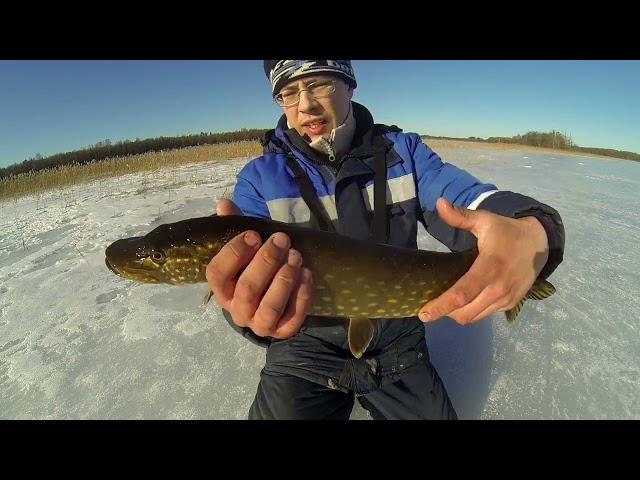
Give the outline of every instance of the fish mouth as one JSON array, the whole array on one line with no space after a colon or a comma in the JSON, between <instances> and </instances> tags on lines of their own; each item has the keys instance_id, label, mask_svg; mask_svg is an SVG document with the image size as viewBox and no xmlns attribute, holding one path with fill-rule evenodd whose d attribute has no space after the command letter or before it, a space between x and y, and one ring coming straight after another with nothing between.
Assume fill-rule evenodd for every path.
<instances>
[{"instance_id":1,"label":"fish mouth","mask_svg":"<svg viewBox=\"0 0 640 480\"><path fill-rule=\"evenodd\" d=\"M112 264L107 256L105 259L105 263L109 270L118 275L125 278L129 275L135 275L133 276L143 275L148 276L153 274L155 270L141 266L141 268L136 268L129 265L124 265L116 266L116 264Z\"/></svg>"},{"instance_id":2,"label":"fish mouth","mask_svg":"<svg viewBox=\"0 0 640 480\"><path fill-rule=\"evenodd\" d=\"M143 245L140 241L140 237L117 240L106 248L105 253L105 264L110 271L122 277L126 277L130 273L142 273L147 274L146 270L141 263L143 249ZM131 263L139 264L141 269L135 267L131 268Z\"/></svg>"},{"instance_id":3,"label":"fish mouth","mask_svg":"<svg viewBox=\"0 0 640 480\"><path fill-rule=\"evenodd\" d=\"M155 270L153 269L143 267L139 268L133 267L129 265L116 266L110 263L108 258L105 258L105 263L109 270L121 277L126 279L133 280L143 283L164 283L164 277Z\"/></svg>"}]
</instances>

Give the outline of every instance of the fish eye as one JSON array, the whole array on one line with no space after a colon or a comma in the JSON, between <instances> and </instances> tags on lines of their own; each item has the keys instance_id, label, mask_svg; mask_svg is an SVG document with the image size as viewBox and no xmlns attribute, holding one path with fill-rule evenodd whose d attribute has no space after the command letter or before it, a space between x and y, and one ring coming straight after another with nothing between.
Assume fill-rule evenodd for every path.
<instances>
[{"instance_id":1,"label":"fish eye","mask_svg":"<svg viewBox=\"0 0 640 480\"><path fill-rule=\"evenodd\" d=\"M152 259L156 262L162 263L163 262L167 259L166 258L165 254L161 251L154 251L151 256Z\"/></svg>"}]
</instances>

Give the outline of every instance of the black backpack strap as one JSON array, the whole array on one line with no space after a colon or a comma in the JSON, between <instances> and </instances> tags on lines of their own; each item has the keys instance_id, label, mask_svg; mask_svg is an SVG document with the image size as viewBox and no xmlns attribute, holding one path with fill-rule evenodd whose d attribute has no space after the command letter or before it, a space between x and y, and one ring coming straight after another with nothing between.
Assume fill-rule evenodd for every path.
<instances>
[{"instance_id":1,"label":"black backpack strap","mask_svg":"<svg viewBox=\"0 0 640 480\"><path fill-rule=\"evenodd\" d=\"M315 221L321 230L336 233L334 225L325 209L322 205L314 189L308 176L302 167L298 162L296 158L291 155L287 155L287 164L294 174L294 179L300 190L303 198L311 213L312 221L315 219Z\"/></svg>"},{"instance_id":2,"label":"black backpack strap","mask_svg":"<svg viewBox=\"0 0 640 480\"><path fill-rule=\"evenodd\" d=\"M373 140L374 154L374 215L372 225L371 238L378 243L386 243L388 239L387 210L386 200L387 182L386 147L382 136L375 136Z\"/></svg>"}]
</instances>

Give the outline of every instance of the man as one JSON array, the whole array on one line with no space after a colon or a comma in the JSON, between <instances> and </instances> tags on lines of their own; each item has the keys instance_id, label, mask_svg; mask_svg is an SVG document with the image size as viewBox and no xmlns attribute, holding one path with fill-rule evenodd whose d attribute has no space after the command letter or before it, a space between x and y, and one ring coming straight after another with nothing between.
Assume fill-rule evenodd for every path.
<instances>
[{"instance_id":1,"label":"man","mask_svg":"<svg viewBox=\"0 0 640 480\"><path fill-rule=\"evenodd\" d=\"M232 202L224 199L217 206L218 215L239 214L267 218L335 232L358 239L368 239L416 249L417 221L424 224L428 232L454 251L478 246L479 256L468 272L448 291L422 307L419 316L400 320L379 320L372 341L359 359L349 351L345 322L306 316L314 291L312 274L288 237L280 232L265 240L250 230L232 239L208 265L207 280L230 325L251 340L267 348L266 362L249 415L249 419L348 419L355 396L375 419L457 419L443 384L429 360L423 324L447 315L461 324L473 323L493 313L511 308L525 295L537 277L546 278L562 260L565 233L557 211L528 197L485 184L452 165L446 164L415 134L375 123L368 109L351 100L357 84L350 60L284 60L264 62L265 73L271 82L273 98L285 111L275 130L268 131L263 141L264 154L248 163L239 174Z\"/></svg>"}]
</instances>

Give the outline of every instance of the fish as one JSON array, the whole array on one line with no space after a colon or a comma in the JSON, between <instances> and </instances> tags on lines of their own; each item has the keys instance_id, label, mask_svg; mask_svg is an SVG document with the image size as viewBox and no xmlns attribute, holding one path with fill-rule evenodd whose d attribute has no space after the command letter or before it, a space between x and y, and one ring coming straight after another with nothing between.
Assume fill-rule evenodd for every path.
<instances>
[{"instance_id":1,"label":"fish","mask_svg":"<svg viewBox=\"0 0 640 480\"><path fill-rule=\"evenodd\" d=\"M312 271L315 289L309 314L320 317L342 318L348 321L348 341L351 353L357 358L361 357L375 335L377 319L404 319L415 317L423 305L441 295L468 271L478 255L478 248L451 252L439 252L407 248L355 239L342 235L262 218L238 215L213 215L160 225L143 236L118 239L105 249L105 263L110 271L126 279L144 283L174 285L206 282L206 269L209 262L230 239L247 230L257 231L264 241L276 232L283 232L290 237L292 247L300 252L305 266ZM542 300L554 294L556 288L547 280L538 280L516 306L505 312L507 321L513 323L527 300ZM212 295L208 289L205 304Z\"/></svg>"}]
</instances>

